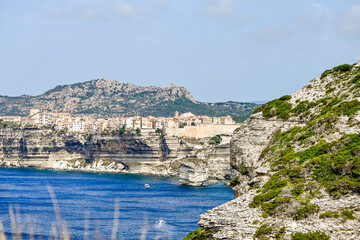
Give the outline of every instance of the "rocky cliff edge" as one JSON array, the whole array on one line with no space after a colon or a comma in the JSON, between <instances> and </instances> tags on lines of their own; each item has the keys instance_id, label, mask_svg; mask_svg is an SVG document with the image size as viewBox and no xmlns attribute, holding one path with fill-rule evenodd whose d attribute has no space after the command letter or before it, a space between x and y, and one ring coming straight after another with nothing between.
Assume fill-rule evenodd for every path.
<instances>
[{"instance_id":1,"label":"rocky cliff edge","mask_svg":"<svg viewBox=\"0 0 360 240\"><path fill-rule=\"evenodd\" d=\"M299 91L264 104L235 132L231 142L231 164L240 174L230 182L237 198L200 216L198 224L209 239L360 239L360 93L360 63L351 65L345 64L326 71L319 77L313 80Z\"/></svg>"}]
</instances>

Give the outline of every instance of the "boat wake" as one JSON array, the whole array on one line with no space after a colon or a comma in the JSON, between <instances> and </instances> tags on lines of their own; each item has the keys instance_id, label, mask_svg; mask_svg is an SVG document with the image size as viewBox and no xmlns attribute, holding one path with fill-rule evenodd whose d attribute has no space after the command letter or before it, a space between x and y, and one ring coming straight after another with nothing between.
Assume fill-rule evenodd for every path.
<instances>
[{"instance_id":1,"label":"boat wake","mask_svg":"<svg viewBox=\"0 0 360 240\"><path fill-rule=\"evenodd\" d=\"M159 220L155 222L154 227L158 232L157 236L160 237L167 237L168 239L172 239L173 231L174 231L174 227L168 224L161 218Z\"/></svg>"}]
</instances>

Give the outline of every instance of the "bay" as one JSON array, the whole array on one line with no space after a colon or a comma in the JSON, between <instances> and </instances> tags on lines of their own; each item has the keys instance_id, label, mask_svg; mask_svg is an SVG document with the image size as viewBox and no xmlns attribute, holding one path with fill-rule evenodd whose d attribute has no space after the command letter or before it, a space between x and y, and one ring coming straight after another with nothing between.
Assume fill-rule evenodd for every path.
<instances>
[{"instance_id":1,"label":"bay","mask_svg":"<svg viewBox=\"0 0 360 240\"><path fill-rule=\"evenodd\" d=\"M203 187L189 187L179 186L178 179L160 177L125 174L93 173L43 170L16 168L0 168L0 219L4 226L6 237L11 237L11 224L9 212L11 206L17 214L17 226L24 225L22 231L25 237L29 230L29 226L33 226L36 239L49 239L52 225L56 224L53 203L47 189L49 185L54 190L59 207L62 220L64 220L72 239L84 239L84 234L89 236L92 240L95 235L104 239L110 239L113 230L115 205L118 201L119 211L117 234L117 239L139 239L142 233L146 235L146 239L181 239L190 232L198 228L197 223L199 215L221 204L233 199L233 192L222 183ZM150 184L150 189L144 188L144 184ZM162 218L166 223L158 222ZM88 222L88 231L84 230Z\"/></svg>"}]
</instances>

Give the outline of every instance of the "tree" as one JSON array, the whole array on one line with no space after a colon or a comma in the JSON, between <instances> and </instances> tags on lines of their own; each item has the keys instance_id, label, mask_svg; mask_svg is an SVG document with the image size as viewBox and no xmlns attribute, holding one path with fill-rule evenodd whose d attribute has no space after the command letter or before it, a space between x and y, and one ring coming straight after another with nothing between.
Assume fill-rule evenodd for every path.
<instances>
[{"instance_id":1,"label":"tree","mask_svg":"<svg viewBox=\"0 0 360 240\"><path fill-rule=\"evenodd\" d=\"M125 127L124 126L119 130L119 134L124 134L125 132Z\"/></svg>"},{"instance_id":2,"label":"tree","mask_svg":"<svg viewBox=\"0 0 360 240\"><path fill-rule=\"evenodd\" d=\"M155 132L155 133L159 133L161 138L165 135L163 135L163 131L164 130L157 128Z\"/></svg>"},{"instance_id":3,"label":"tree","mask_svg":"<svg viewBox=\"0 0 360 240\"><path fill-rule=\"evenodd\" d=\"M159 133L162 134L163 132L163 130L158 128L157 128L155 132L155 133Z\"/></svg>"}]
</instances>

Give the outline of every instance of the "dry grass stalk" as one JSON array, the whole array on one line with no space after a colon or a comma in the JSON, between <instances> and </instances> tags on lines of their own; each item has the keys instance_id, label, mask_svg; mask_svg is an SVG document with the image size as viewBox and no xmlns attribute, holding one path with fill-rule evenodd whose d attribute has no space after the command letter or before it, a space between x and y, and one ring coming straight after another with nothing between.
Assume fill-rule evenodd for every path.
<instances>
[{"instance_id":1,"label":"dry grass stalk","mask_svg":"<svg viewBox=\"0 0 360 240\"><path fill-rule=\"evenodd\" d=\"M62 220L58 203L54 192L51 186L47 186L47 189L51 198L53 205L56 221L57 222L52 223L50 234L48 240L69 240L71 239L66 223ZM26 222L24 224L26 225L21 224L21 217L19 208L15 206L15 213L13 207L11 204L9 207L9 213L11 224L12 236L12 240L22 240L22 236L24 227L27 226L29 230L28 236L27 240L34 240L34 228L33 223L28 217ZM114 212L113 226L112 231L111 240L116 240L119 228L119 215L120 217L119 208L119 200L115 199ZM147 215L144 215L144 224L141 230L140 240L146 240L147 235L148 231L148 220ZM84 235L84 240L89 240L89 212L85 212ZM98 228L96 228L94 234L93 239L96 240L105 239L101 234ZM0 240L6 240L4 229L2 222L0 220ZM156 235L155 239L159 239L160 237ZM123 238L119 235L120 239Z\"/></svg>"},{"instance_id":2,"label":"dry grass stalk","mask_svg":"<svg viewBox=\"0 0 360 240\"><path fill-rule=\"evenodd\" d=\"M0 220L0 240L6 240L6 238L4 232L4 228L2 223Z\"/></svg>"},{"instance_id":3,"label":"dry grass stalk","mask_svg":"<svg viewBox=\"0 0 360 240\"><path fill-rule=\"evenodd\" d=\"M49 240L57 240L57 234L56 223L53 223L51 228L50 237L49 235Z\"/></svg>"},{"instance_id":4,"label":"dry grass stalk","mask_svg":"<svg viewBox=\"0 0 360 240\"><path fill-rule=\"evenodd\" d=\"M29 230L28 230L29 232L28 236L28 240L32 240L36 239L34 237L34 226L33 222L30 218L29 215L26 220L27 225Z\"/></svg>"},{"instance_id":5,"label":"dry grass stalk","mask_svg":"<svg viewBox=\"0 0 360 240\"><path fill-rule=\"evenodd\" d=\"M67 227L65 223L62 221L60 211L56 197L56 196L51 186L48 185L47 188L48 191L52 201L57 224L59 229L61 230L60 233L60 240L70 240L70 236L68 233ZM55 236L57 240L57 235L55 235ZM56 229L56 224L55 226L55 231Z\"/></svg>"},{"instance_id":6,"label":"dry grass stalk","mask_svg":"<svg viewBox=\"0 0 360 240\"><path fill-rule=\"evenodd\" d=\"M21 225L20 224L20 212L18 208L16 208L16 213L14 213L14 210L12 205L10 205L9 208L9 212L11 224L12 234L12 239L15 240L21 240L22 238L22 230L23 226Z\"/></svg>"},{"instance_id":7,"label":"dry grass stalk","mask_svg":"<svg viewBox=\"0 0 360 240\"><path fill-rule=\"evenodd\" d=\"M117 199L116 198L115 203L114 213L113 226L111 240L116 240L117 233L119 225L119 200Z\"/></svg>"},{"instance_id":8,"label":"dry grass stalk","mask_svg":"<svg viewBox=\"0 0 360 240\"><path fill-rule=\"evenodd\" d=\"M141 230L141 233L140 240L146 240L147 233L148 229L148 219L147 215L144 215L144 224Z\"/></svg>"},{"instance_id":9,"label":"dry grass stalk","mask_svg":"<svg viewBox=\"0 0 360 240\"><path fill-rule=\"evenodd\" d=\"M84 227L84 240L88 240L89 232L89 213L88 210L85 214Z\"/></svg>"}]
</instances>

